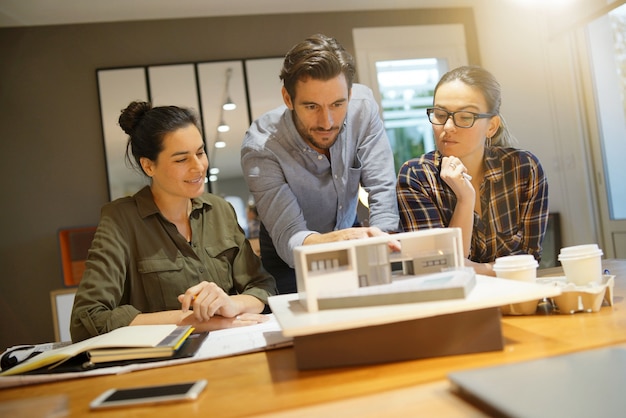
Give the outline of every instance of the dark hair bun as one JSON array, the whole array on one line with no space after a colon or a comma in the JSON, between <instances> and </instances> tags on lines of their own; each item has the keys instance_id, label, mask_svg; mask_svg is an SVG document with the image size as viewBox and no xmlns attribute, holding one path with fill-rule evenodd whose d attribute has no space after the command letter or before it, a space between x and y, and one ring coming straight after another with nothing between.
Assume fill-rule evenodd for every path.
<instances>
[{"instance_id":1,"label":"dark hair bun","mask_svg":"<svg viewBox=\"0 0 626 418\"><path fill-rule=\"evenodd\" d=\"M122 110L118 121L120 126L127 135L132 136L136 128L139 124L147 112L152 109L152 105L147 102L134 101L129 104L126 108Z\"/></svg>"}]
</instances>

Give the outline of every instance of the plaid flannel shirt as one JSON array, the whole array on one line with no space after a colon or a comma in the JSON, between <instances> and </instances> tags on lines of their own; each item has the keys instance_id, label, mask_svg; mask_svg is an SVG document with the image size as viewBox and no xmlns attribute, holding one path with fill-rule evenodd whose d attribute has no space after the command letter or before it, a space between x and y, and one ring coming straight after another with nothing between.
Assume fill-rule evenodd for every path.
<instances>
[{"instance_id":1,"label":"plaid flannel shirt","mask_svg":"<svg viewBox=\"0 0 626 418\"><path fill-rule=\"evenodd\" d=\"M539 261L541 257L542 241L546 230L548 217L548 187L547 180L539 160L530 152L512 148L486 147L484 159L484 179L479 192L481 203L481 214L474 213L474 218L469 259L476 262L492 262L498 257L517 254L531 254ZM436 150L404 163L398 175L397 190L401 230L408 231L431 228L448 227L456 205L456 197L452 190L440 177L440 163L442 155Z\"/></svg>"}]
</instances>

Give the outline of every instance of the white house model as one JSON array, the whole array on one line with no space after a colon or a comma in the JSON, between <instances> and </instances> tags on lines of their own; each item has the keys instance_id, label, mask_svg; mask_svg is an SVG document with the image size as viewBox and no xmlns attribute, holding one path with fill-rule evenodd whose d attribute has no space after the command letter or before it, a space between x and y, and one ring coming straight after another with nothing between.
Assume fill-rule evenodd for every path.
<instances>
[{"instance_id":1,"label":"white house model","mask_svg":"<svg viewBox=\"0 0 626 418\"><path fill-rule=\"evenodd\" d=\"M310 313L324 308L320 301L339 295L348 295L361 298L373 292L388 292L398 282L408 283L408 279L445 271L457 270L461 276L461 289L468 292L475 282L474 274L463 268L463 257L461 233L460 228L440 228L361 239L304 246L294 248L295 267L299 300ZM400 241L401 252L392 252L388 244L390 240ZM442 283L442 278L432 277ZM450 273L445 281L450 282Z\"/></svg>"}]
</instances>

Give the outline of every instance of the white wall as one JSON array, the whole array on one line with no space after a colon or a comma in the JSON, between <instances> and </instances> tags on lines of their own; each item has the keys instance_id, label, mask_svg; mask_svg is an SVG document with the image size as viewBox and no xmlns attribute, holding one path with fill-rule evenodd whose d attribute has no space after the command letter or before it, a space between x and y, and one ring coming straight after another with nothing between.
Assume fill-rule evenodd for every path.
<instances>
[{"instance_id":1,"label":"white wall","mask_svg":"<svg viewBox=\"0 0 626 418\"><path fill-rule=\"evenodd\" d=\"M572 14L574 1L562 0L552 0L552 9L543 2L532 0L477 0L471 2L474 8L482 66L492 72L501 83L503 92L502 112L519 142L520 147L530 150L540 158L548 177L550 205L551 211L561 213L563 245L599 242L594 210L595 205L592 178L588 168L587 151L588 147L584 124L584 103L580 91L577 64L580 57L573 43L573 31L562 32L576 17ZM589 8L602 4L602 0L584 0L585 7L580 14L585 14ZM467 5L466 0L456 5Z\"/></svg>"}]
</instances>

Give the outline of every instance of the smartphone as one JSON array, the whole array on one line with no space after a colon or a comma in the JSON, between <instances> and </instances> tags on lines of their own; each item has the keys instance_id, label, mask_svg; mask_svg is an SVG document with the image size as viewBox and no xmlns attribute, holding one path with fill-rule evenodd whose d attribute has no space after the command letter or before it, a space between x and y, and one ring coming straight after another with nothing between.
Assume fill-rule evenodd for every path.
<instances>
[{"instance_id":1,"label":"smartphone","mask_svg":"<svg viewBox=\"0 0 626 418\"><path fill-rule=\"evenodd\" d=\"M119 389L110 389L104 392L90 403L90 408L95 409L124 406L152 404L157 403L192 400L196 399L207 385L207 380L202 379L195 381L172 384Z\"/></svg>"}]
</instances>

